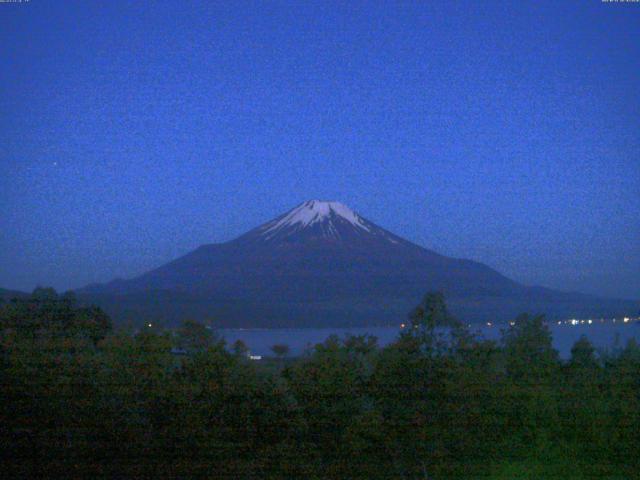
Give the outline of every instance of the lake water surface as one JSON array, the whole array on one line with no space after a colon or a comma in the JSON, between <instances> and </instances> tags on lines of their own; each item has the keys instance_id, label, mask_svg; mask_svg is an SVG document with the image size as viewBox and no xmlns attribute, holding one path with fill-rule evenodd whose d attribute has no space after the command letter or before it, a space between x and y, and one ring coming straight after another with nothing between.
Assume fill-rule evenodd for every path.
<instances>
[{"instance_id":1,"label":"lake water surface","mask_svg":"<svg viewBox=\"0 0 640 480\"><path fill-rule=\"evenodd\" d=\"M275 329L225 329L219 330L229 345L238 339L245 342L253 355L271 355L270 346L277 344L287 344L290 348L290 355L294 356L303 353L305 349L322 342L329 336L333 334L343 337L349 334L356 335L369 334L378 338L379 345L384 346L394 341L400 332L400 328L390 327L363 327L359 328L307 328ZM597 349L609 349L619 347L624 347L629 339L634 338L640 342L640 322L624 323L616 322L570 325L561 325L553 324L549 326L553 336L553 344L563 358L568 358L573 344L583 335L587 336ZM501 330L507 327L506 325L495 325L490 327L484 326L472 326L471 330L488 339L497 340L501 337Z\"/></svg>"}]
</instances>

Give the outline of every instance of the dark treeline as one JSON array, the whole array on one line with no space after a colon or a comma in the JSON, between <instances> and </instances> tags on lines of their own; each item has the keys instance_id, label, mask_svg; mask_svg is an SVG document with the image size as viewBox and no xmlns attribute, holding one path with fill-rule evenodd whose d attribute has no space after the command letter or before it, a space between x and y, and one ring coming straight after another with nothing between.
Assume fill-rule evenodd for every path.
<instances>
[{"instance_id":1,"label":"dark treeline","mask_svg":"<svg viewBox=\"0 0 640 480\"><path fill-rule=\"evenodd\" d=\"M393 344L381 349L372 336L329 338L299 358L287 358L286 345L273 348L277 357L259 362L247 360L246 347L239 342L229 349L212 332L196 322L187 322L175 333L145 328L138 333L113 331L108 317L98 308L79 308L72 297L40 288L29 298L13 300L0 306L0 378L1 384L0 419L3 478L261 478L536 479L637 478L640 467L640 348L633 341L620 351L597 354L585 337L575 344L569 361L560 361L542 317L521 316L505 330L501 342L484 341L472 336L448 314L440 294L429 294L411 315L410 324Z\"/></svg>"}]
</instances>

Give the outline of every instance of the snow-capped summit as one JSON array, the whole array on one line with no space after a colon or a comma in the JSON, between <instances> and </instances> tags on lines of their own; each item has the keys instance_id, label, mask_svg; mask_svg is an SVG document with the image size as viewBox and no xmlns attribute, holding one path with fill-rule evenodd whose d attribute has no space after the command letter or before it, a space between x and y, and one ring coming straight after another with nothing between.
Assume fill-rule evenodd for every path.
<instances>
[{"instance_id":1,"label":"snow-capped summit","mask_svg":"<svg viewBox=\"0 0 640 480\"><path fill-rule=\"evenodd\" d=\"M267 229L265 233L279 228L283 226L287 226L299 224L303 227L326 220L330 220L332 215L338 216L357 227L369 230L363 221L361 217L348 207L340 202L332 201L309 200L303 203L275 221L272 226Z\"/></svg>"},{"instance_id":2,"label":"snow-capped summit","mask_svg":"<svg viewBox=\"0 0 640 480\"><path fill-rule=\"evenodd\" d=\"M333 221L339 219L347 222L354 227L362 229L368 232L369 228L361 217L347 206L339 202L331 201L309 200L296 207L284 215L266 224L263 233L266 237L270 237L283 229L293 228L300 229L311 226L317 223L328 222L327 232L331 234L336 234L336 230Z\"/></svg>"},{"instance_id":3,"label":"snow-capped summit","mask_svg":"<svg viewBox=\"0 0 640 480\"><path fill-rule=\"evenodd\" d=\"M311 239L337 241L358 238L371 237L393 243L398 243L400 239L370 222L342 203L334 201L308 200L282 215L263 225L251 233L266 241L286 241L307 240Z\"/></svg>"}]
</instances>

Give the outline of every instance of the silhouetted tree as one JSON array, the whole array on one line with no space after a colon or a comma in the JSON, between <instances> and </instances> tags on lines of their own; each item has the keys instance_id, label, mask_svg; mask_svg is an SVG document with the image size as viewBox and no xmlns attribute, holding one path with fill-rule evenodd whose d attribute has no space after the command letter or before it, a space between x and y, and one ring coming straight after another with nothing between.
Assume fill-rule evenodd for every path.
<instances>
[{"instance_id":1,"label":"silhouetted tree","mask_svg":"<svg viewBox=\"0 0 640 480\"><path fill-rule=\"evenodd\" d=\"M464 325L448 312L443 293L439 292L428 292L417 307L415 307L409 315L409 327L402 331L400 340L405 344L405 348L416 348L429 355L440 355L447 352L451 353L465 348L471 339Z\"/></svg>"},{"instance_id":2,"label":"silhouetted tree","mask_svg":"<svg viewBox=\"0 0 640 480\"><path fill-rule=\"evenodd\" d=\"M597 361L595 354L595 349L589 340L583 334L576 343L572 346L571 353L570 364L576 366L588 368L596 367Z\"/></svg>"},{"instance_id":3,"label":"silhouetted tree","mask_svg":"<svg viewBox=\"0 0 640 480\"><path fill-rule=\"evenodd\" d=\"M378 347L378 341L377 337L370 335L364 334L366 335L349 335L345 338L344 343L344 347L349 351L363 355L367 355L375 351Z\"/></svg>"},{"instance_id":4,"label":"silhouetted tree","mask_svg":"<svg viewBox=\"0 0 640 480\"><path fill-rule=\"evenodd\" d=\"M177 332L177 336L178 346L190 352L201 352L212 346L215 337L213 332L203 324L193 320L184 320Z\"/></svg>"},{"instance_id":5,"label":"silhouetted tree","mask_svg":"<svg viewBox=\"0 0 640 480\"><path fill-rule=\"evenodd\" d=\"M271 347L272 352L279 358L282 359L287 356L290 350L289 346L284 344L276 344Z\"/></svg>"},{"instance_id":6,"label":"silhouetted tree","mask_svg":"<svg viewBox=\"0 0 640 480\"><path fill-rule=\"evenodd\" d=\"M248 355L249 350L247 346L242 340L239 339L234 342L232 346L232 350L235 355L239 357L244 357Z\"/></svg>"},{"instance_id":7,"label":"silhouetted tree","mask_svg":"<svg viewBox=\"0 0 640 480\"><path fill-rule=\"evenodd\" d=\"M553 348L551 333L544 322L544 315L532 316L524 314L517 317L503 333L502 342L507 362L506 366L510 376L516 380L529 379L536 381L541 377L548 378L559 366L558 352Z\"/></svg>"}]
</instances>

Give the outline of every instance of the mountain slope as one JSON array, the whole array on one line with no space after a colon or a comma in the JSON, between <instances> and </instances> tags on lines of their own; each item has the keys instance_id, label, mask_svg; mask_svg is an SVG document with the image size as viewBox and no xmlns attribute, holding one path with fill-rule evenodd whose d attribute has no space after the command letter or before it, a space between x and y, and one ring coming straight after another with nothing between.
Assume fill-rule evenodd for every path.
<instances>
[{"instance_id":1,"label":"mountain slope","mask_svg":"<svg viewBox=\"0 0 640 480\"><path fill-rule=\"evenodd\" d=\"M21 298L25 297L29 295L28 293L19 291L11 290L0 288L0 303L4 302L5 301L9 301L15 298Z\"/></svg>"},{"instance_id":2,"label":"mountain slope","mask_svg":"<svg viewBox=\"0 0 640 480\"><path fill-rule=\"evenodd\" d=\"M159 320L172 324L187 316L213 321L224 326L333 326L399 323L427 290L444 290L454 312L468 320L507 319L524 310L543 311L553 316L625 313L633 304L522 286L481 263L445 257L401 238L367 220L340 203L311 200L227 243L205 245L186 255L134 279L115 281L105 285L88 287L79 292L81 296L101 305L116 317L134 321Z\"/></svg>"}]
</instances>

